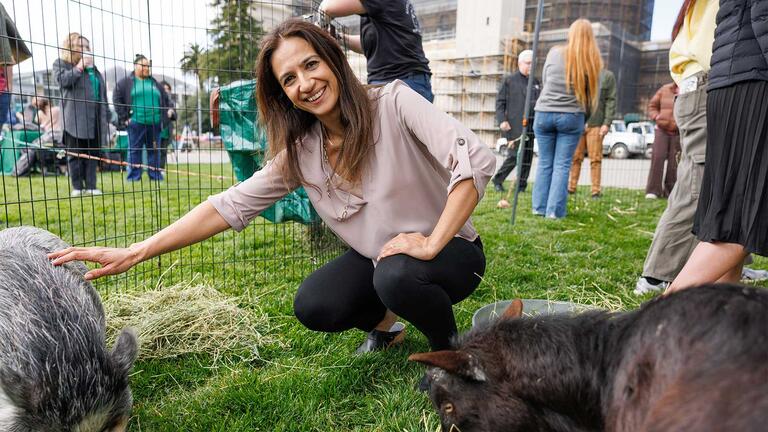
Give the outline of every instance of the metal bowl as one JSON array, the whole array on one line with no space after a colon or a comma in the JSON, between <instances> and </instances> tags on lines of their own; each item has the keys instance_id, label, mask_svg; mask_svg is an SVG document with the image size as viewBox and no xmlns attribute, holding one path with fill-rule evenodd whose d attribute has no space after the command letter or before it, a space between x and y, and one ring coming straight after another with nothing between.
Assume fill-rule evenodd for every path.
<instances>
[{"instance_id":1,"label":"metal bowl","mask_svg":"<svg viewBox=\"0 0 768 432\"><path fill-rule=\"evenodd\" d=\"M578 313L593 309L592 307L585 305L576 303L561 301L555 301L536 299L523 299L523 316L548 315L562 313ZM511 300L503 300L483 306L476 311L472 318L472 326L475 327L487 325L502 315L511 302Z\"/></svg>"}]
</instances>

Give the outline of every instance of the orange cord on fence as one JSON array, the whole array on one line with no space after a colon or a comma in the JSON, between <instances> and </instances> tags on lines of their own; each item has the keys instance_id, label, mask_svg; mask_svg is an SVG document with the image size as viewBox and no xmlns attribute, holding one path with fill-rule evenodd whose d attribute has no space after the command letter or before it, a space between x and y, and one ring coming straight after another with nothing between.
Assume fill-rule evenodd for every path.
<instances>
[{"instance_id":1,"label":"orange cord on fence","mask_svg":"<svg viewBox=\"0 0 768 432\"><path fill-rule=\"evenodd\" d=\"M154 167L144 164L132 164L124 161L120 161L101 157L94 156L87 154L74 152L67 150L60 149L56 150L58 159L63 159L64 156L69 156L100 161L112 165L116 165L137 168L142 168L148 170L158 171L162 173L172 173L176 174L201 177L214 179L219 181L223 181L229 179L236 181L235 176L227 176L206 174L183 170L167 169Z\"/></svg>"}]
</instances>

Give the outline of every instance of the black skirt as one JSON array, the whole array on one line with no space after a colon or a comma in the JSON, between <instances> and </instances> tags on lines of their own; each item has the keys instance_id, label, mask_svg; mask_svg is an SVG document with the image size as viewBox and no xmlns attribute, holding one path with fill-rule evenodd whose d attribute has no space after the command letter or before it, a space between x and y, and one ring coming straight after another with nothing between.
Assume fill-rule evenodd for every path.
<instances>
[{"instance_id":1,"label":"black skirt","mask_svg":"<svg viewBox=\"0 0 768 432\"><path fill-rule=\"evenodd\" d=\"M768 256L768 81L744 81L728 87L713 90L708 94L707 109L707 139L706 160L700 196L692 232L702 241L736 243L744 246L747 252Z\"/></svg>"}]
</instances>

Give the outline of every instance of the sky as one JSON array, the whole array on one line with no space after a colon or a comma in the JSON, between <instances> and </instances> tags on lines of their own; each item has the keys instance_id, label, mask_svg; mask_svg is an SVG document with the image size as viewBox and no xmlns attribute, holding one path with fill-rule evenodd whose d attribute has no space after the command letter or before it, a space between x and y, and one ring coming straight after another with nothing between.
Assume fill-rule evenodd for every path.
<instances>
[{"instance_id":1,"label":"sky","mask_svg":"<svg viewBox=\"0 0 768 432\"><path fill-rule=\"evenodd\" d=\"M134 54L142 53L153 59L153 72L176 78L183 78L178 63L190 43L198 43L205 48L209 43L206 29L216 12L208 5L211 0L0 0L2 4L14 20L24 39L31 40L30 47L33 52L33 59L24 62L19 66L21 71L43 70L51 66L59 56L56 48L67 33L75 31L90 37L91 45L96 55L96 65L103 71L118 65L130 70ZM651 40L663 40L668 38L677 12L683 0L655 0L653 25L651 35ZM149 44L149 35L154 40L159 40L163 43Z\"/></svg>"},{"instance_id":2,"label":"sky","mask_svg":"<svg viewBox=\"0 0 768 432\"><path fill-rule=\"evenodd\" d=\"M33 53L33 58L19 65L22 72L48 69L59 56L57 48L69 32L78 32L89 38L97 67L103 71L118 65L131 71L134 54L141 53L153 60L153 72L180 79L182 75L177 63L190 43L197 43L205 47L208 43L206 28L215 14L208 5L208 0L0 0L8 13L14 20L22 37L32 43L27 43ZM149 45L150 35L153 40L163 41Z\"/></svg>"},{"instance_id":3,"label":"sky","mask_svg":"<svg viewBox=\"0 0 768 432\"><path fill-rule=\"evenodd\" d=\"M684 0L655 0L653 21L651 33L651 40L666 40L670 38L671 31L678 12Z\"/></svg>"}]
</instances>

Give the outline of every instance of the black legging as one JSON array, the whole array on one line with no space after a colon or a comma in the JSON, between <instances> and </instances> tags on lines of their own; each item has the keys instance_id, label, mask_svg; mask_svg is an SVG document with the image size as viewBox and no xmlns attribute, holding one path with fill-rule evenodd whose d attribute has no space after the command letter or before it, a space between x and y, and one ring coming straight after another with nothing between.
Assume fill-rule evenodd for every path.
<instances>
[{"instance_id":1,"label":"black legging","mask_svg":"<svg viewBox=\"0 0 768 432\"><path fill-rule=\"evenodd\" d=\"M76 156L67 156L67 163L71 182L73 190L92 190L97 188L97 172L98 160ZM93 156L97 157L101 156L98 134L96 134L97 138L87 139L80 139L73 136L65 131L63 135L64 144L71 152Z\"/></svg>"},{"instance_id":2,"label":"black legging","mask_svg":"<svg viewBox=\"0 0 768 432\"><path fill-rule=\"evenodd\" d=\"M449 349L451 339L457 332L452 306L470 295L479 284L485 269L485 258L479 236L473 243L458 237L452 239L432 261L424 261L402 254L395 255L382 259L375 268L370 260L352 249L317 270L304 280L299 288L294 301L294 312L299 321L312 331L337 332L355 328L369 332L383 319L387 309L411 323L428 338L432 350Z\"/></svg>"}]
</instances>

